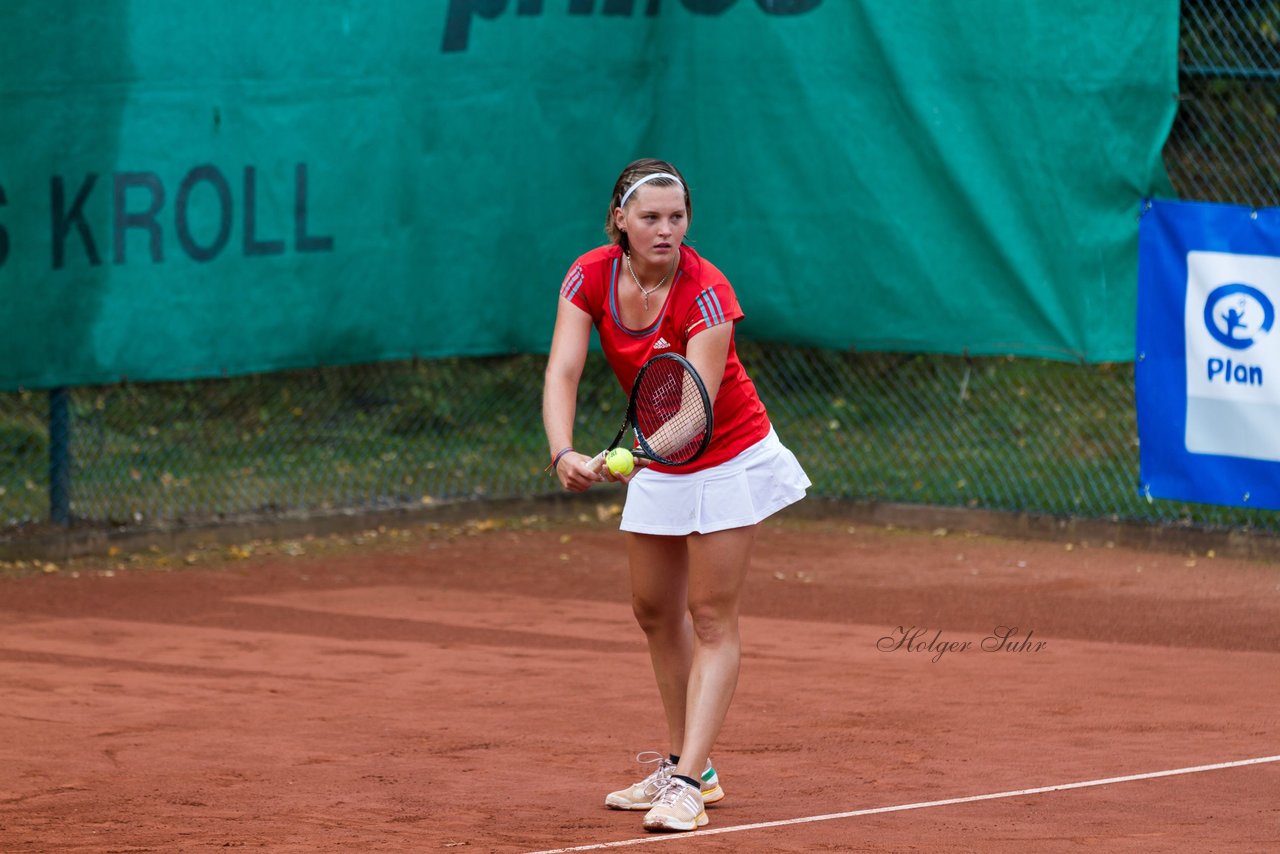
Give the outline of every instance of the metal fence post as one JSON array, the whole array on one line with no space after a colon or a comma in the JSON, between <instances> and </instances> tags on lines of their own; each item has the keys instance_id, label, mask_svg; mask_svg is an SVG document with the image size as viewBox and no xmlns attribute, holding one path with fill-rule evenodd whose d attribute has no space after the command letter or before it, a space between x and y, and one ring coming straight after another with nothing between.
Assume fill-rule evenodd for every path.
<instances>
[{"instance_id":1,"label":"metal fence post","mask_svg":"<svg viewBox=\"0 0 1280 854\"><path fill-rule=\"evenodd\" d=\"M65 386L49 390L49 491L50 519L55 525L67 526L70 522L70 491L71 471L69 393Z\"/></svg>"}]
</instances>

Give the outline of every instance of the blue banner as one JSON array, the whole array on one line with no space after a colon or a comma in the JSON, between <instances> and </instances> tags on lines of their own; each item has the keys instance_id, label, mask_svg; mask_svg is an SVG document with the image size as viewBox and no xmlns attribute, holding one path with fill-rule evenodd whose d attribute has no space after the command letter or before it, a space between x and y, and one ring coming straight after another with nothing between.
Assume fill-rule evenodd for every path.
<instances>
[{"instance_id":1,"label":"blue banner","mask_svg":"<svg viewBox=\"0 0 1280 854\"><path fill-rule=\"evenodd\" d=\"M1232 205L1154 200L1145 205L1139 228L1139 267L1135 378L1142 489L1149 497L1280 510L1280 330L1274 325L1280 301L1280 208L1256 209Z\"/></svg>"}]
</instances>

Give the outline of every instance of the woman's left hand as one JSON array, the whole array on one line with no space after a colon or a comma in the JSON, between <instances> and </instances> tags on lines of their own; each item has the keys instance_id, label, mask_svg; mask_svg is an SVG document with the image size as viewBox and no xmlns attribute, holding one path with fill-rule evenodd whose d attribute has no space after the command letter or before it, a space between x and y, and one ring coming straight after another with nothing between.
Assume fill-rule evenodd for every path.
<instances>
[{"instance_id":1,"label":"woman's left hand","mask_svg":"<svg viewBox=\"0 0 1280 854\"><path fill-rule=\"evenodd\" d=\"M627 485L642 468L648 466L649 460L642 458L635 458L632 470L627 475L616 475L609 470L602 453L592 460L604 480L610 482L620 482Z\"/></svg>"}]
</instances>

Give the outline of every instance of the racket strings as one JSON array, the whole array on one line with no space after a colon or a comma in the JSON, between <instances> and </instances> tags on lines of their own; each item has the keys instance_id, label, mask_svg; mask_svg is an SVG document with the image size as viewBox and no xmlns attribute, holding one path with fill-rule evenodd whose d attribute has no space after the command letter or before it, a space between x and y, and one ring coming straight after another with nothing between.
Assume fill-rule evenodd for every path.
<instances>
[{"instance_id":1,"label":"racket strings","mask_svg":"<svg viewBox=\"0 0 1280 854\"><path fill-rule=\"evenodd\" d=\"M664 360L649 366L640 379L635 406L635 429L650 456L676 464L687 461L699 453L704 443L710 420L707 402L698 382L679 361Z\"/></svg>"}]
</instances>

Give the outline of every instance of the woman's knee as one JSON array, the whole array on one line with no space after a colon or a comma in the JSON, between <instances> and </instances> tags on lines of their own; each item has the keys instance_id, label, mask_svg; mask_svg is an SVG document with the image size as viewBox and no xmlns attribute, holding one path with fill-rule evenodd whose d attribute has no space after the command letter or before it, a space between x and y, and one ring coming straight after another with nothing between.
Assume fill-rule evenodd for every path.
<instances>
[{"instance_id":1,"label":"woman's knee","mask_svg":"<svg viewBox=\"0 0 1280 854\"><path fill-rule=\"evenodd\" d=\"M661 598L652 598L632 595L633 614L641 629L650 634L666 632L680 629L683 625L685 617L685 609L683 603L669 597Z\"/></svg>"},{"instance_id":2,"label":"woman's knee","mask_svg":"<svg viewBox=\"0 0 1280 854\"><path fill-rule=\"evenodd\" d=\"M700 643L707 645L718 645L737 637L737 609L736 602L721 600L699 602L690 602L689 611L695 635Z\"/></svg>"}]
</instances>

